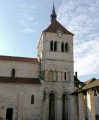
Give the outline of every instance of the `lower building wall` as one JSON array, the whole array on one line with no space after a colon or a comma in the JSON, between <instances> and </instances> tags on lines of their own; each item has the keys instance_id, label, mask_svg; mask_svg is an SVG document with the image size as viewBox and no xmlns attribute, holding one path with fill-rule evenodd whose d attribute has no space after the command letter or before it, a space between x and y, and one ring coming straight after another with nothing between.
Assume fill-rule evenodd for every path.
<instances>
[{"instance_id":1,"label":"lower building wall","mask_svg":"<svg viewBox=\"0 0 99 120\"><path fill-rule=\"evenodd\" d=\"M65 106L66 104L67 115L67 119L65 120L74 120L74 101L72 96L70 95L69 95L73 89L73 84L65 83L44 83L44 81L42 81L42 85L26 85L4 84L0 84L0 118L3 118L1 119L6 120L7 116L7 110L9 109L13 110L12 119L13 120L49 120L49 97L50 93L54 93L55 95L55 120L62 120L63 97L61 97L65 94L66 96L65 101L66 99ZM35 103L31 104L31 96L34 95L34 102Z\"/></svg>"},{"instance_id":2,"label":"lower building wall","mask_svg":"<svg viewBox=\"0 0 99 120\"><path fill-rule=\"evenodd\" d=\"M21 85L23 86L15 85L0 85L0 118L4 118L2 119L5 120L7 115L7 109L9 109L9 108L13 110L12 120L41 120L42 99L43 99L42 88L41 86L29 86ZM34 95L34 104L31 104L31 96Z\"/></svg>"}]
</instances>

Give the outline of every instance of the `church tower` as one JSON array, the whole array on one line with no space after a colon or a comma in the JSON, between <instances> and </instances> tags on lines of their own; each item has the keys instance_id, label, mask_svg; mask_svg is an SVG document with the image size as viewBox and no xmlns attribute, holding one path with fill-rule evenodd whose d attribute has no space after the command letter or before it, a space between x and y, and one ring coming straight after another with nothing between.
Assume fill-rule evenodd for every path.
<instances>
[{"instance_id":1,"label":"church tower","mask_svg":"<svg viewBox=\"0 0 99 120\"><path fill-rule=\"evenodd\" d=\"M44 96L43 107L44 105L42 112L43 110L43 120L73 120L74 118L74 112L73 105L74 107L73 97L69 95L74 91L74 70L73 51L73 38L74 34L70 32L59 23L56 19L57 15L56 16L54 4L53 5L52 13L50 16L51 20L51 24L48 27L48 28L43 31L38 45L38 57L40 64L40 77L42 80L44 84Z\"/></svg>"}]
</instances>

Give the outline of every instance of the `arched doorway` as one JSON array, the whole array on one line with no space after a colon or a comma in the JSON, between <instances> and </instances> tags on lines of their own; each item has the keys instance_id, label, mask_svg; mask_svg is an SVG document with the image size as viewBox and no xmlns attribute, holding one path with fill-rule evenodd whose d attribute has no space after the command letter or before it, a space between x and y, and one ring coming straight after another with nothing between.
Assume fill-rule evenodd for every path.
<instances>
[{"instance_id":1,"label":"arched doorway","mask_svg":"<svg viewBox=\"0 0 99 120\"><path fill-rule=\"evenodd\" d=\"M68 120L68 98L67 94L63 94L62 97L62 120Z\"/></svg>"},{"instance_id":2,"label":"arched doorway","mask_svg":"<svg viewBox=\"0 0 99 120\"><path fill-rule=\"evenodd\" d=\"M6 113L6 120L12 120L13 114L13 108L7 108Z\"/></svg>"},{"instance_id":3,"label":"arched doorway","mask_svg":"<svg viewBox=\"0 0 99 120\"><path fill-rule=\"evenodd\" d=\"M54 93L50 93L49 96L49 120L55 120L55 94Z\"/></svg>"}]
</instances>

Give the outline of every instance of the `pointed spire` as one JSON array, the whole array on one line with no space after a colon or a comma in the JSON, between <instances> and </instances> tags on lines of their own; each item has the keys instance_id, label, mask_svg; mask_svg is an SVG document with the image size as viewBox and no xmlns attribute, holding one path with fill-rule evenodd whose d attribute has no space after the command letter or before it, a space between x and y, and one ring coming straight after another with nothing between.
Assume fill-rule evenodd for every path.
<instances>
[{"instance_id":1,"label":"pointed spire","mask_svg":"<svg viewBox=\"0 0 99 120\"><path fill-rule=\"evenodd\" d=\"M55 11L54 2L53 0L53 5L52 14L56 14Z\"/></svg>"},{"instance_id":2,"label":"pointed spire","mask_svg":"<svg viewBox=\"0 0 99 120\"><path fill-rule=\"evenodd\" d=\"M56 20L57 15L56 14L54 5L54 1L53 0L53 5L52 14L50 16L51 20L51 24L53 20Z\"/></svg>"}]
</instances>

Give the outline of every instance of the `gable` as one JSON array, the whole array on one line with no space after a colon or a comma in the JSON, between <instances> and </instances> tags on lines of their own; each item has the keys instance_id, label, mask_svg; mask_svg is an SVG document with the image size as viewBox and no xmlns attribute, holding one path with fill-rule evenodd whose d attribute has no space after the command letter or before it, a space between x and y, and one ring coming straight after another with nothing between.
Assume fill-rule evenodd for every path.
<instances>
[{"instance_id":1,"label":"gable","mask_svg":"<svg viewBox=\"0 0 99 120\"><path fill-rule=\"evenodd\" d=\"M74 35L74 34L70 32L65 28L56 20L55 20L48 26L49 27L42 32L50 32L55 33L59 30L61 30L63 34L65 34Z\"/></svg>"}]
</instances>

